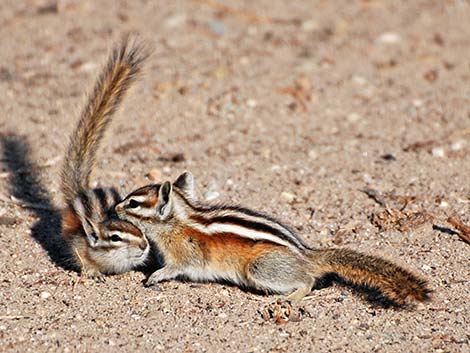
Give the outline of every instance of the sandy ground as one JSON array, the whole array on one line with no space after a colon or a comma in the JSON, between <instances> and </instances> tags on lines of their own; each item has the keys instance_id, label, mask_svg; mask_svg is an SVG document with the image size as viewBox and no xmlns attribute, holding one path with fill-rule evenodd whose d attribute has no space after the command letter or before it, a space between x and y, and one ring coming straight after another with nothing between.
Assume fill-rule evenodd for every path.
<instances>
[{"instance_id":1,"label":"sandy ground","mask_svg":"<svg viewBox=\"0 0 470 353\"><path fill-rule=\"evenodd\" d=\"M61 1L57 7L53 2L4 0L0 8L0 335L0 351L127 352L133 351L234 352L363 352L470 352L469 244L461 240L446 219L451 215L470 225L470 29L468 1L211 1ZM337 285L318 290L286 314L287 303L276 304L276 297L256 295L222 284L163 283L161 292L143 287L144 273L136 272L111 277L104 283L80 280L77 274L60 266L57 206L61 204L57 178L63 152L86 91L90 88L113 42L126 32L140 35L155 47L144 77L136 86L116 118L101 153L95 179L99 184L119 186L123 194L153 179L173 178L185 169L193 171L201 194L217 201L238 203L273 214L293 226L313 247L345 246L390 258L426 277L434 291L433 301L405 310L386 309L367 301L351 289ZM375 201L363 191L375 192Z\"/></svg>"}]
</instances>

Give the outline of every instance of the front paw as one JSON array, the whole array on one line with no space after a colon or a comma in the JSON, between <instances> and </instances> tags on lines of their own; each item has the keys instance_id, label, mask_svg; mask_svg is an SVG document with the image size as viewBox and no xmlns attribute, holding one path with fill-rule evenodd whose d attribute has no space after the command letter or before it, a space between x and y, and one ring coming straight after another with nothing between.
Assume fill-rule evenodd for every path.
<instances>
[{"instance_id":1,"label":"front paw","mask_svg":"<svg viewBox=\"0 0 470 353\"><path fill-rule=\"evenodd\" d=\"M159 280L158 280L157 276L154 275L156 274L152 274L145 283L145 287L152 287L152 289L159 291L161 291L161 289L159 285L158 284Z\"/></svg>"},{"instance_id":2,"label":"front paw","mask_svg":"<svg viewBox=\"0 0 470 353\"><path fill-rule=\"evenodd\" d=\"M105 277L102 273L95 269L84 268L81 272L81 276L86 279L91 279L99 283L103 283L106 281Z\"/></svg>"}]
</instances>

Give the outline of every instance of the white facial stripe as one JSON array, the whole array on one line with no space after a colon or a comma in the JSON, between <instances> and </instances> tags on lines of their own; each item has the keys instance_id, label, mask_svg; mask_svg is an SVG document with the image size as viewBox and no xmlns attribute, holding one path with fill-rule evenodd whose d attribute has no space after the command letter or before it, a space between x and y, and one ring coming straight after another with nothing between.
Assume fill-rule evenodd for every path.
<instances>
[{"instance_id":1,"label":"white facial stripe","mask_svg":"<svg viewBox=\"0 0 470 353\"><path fill-rule=\"evenodd\" d=\"M144 195L140 196L133 196L129 198L129 202L131 200L135 200L137 202L141 203L147 200L148 197Z\"/></svg>"},{"instance_id":2,"label":"white facial stripe","mask_svg":"<svg viewBox=\"0 0 470 353\"><path fill-rule=\"evenodd\" d=\"M135 209L129 209L127 212L130 214L135 214L142 217L156 217L156 209L154 208L147 208L139 207Z\"/></svg>"}]
</instances>

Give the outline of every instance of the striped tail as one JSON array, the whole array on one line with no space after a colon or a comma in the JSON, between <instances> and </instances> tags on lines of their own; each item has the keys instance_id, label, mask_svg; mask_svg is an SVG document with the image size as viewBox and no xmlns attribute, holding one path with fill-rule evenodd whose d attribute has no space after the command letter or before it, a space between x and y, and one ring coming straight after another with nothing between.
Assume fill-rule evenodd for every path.
<instances>
[{"instance_id":1,"label":"striped tail","mask_svg":"<svg viewBox=\"0 0 470 353\"><path fill-rule=\"evenodd\" d=\"M387 260L377 257L363 254L347 249L326 249L322 250L312 250L309 254L315 262L320 264L320 274L336 273L346 281L352 284L378 290L385 296L393 302L399 305L404 305L410 299L418 301L425 301L429 299L429 295L431 291L427 286L427 282L409 271ZM315 268L315 272L318 273L318 268Z\"/></svg>"},{"instance_id":2,"label":"striped tail","mask_svg":"<svg viewBox=\"0 0 470 353\"><path fill-rule=\"evenodd\" d=\"M147 51L141 46L134 43L130 44L126 37L112 52L104 69L99 77L82 113L78 125L72 135L66 153L61 175L62 189L66 203L70 205L79 192L89 188L90 177L95 163L97 151L101 140L112 117L132 83L133 83L141 70L142 64L148 56Z\"/></svg>"}]
</instances>

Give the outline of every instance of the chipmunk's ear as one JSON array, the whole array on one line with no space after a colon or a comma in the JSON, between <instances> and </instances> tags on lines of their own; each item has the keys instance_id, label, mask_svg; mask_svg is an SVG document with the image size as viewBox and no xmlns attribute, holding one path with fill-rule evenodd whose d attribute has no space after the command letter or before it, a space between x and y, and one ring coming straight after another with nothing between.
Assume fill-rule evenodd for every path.
<instances>
[{"instance_id":1,"label":"chipmunk's ear","mask_svg":"<svg viewBox=\"0 0 470 353\"><path fill-rule=\"evenodd\" d=\"M82 222L84 231L85 231L88 242L92 247L96 246L97 242L98 242L98 234L99 230L97 225L92 221L87 218L85 218Z\"/></svg>"},{"instance_id":2,"label":"chipmunk's ear","mask_svg":"<svg viewBox=\"0 0 470 353\"><path fill-rule=\"evenodd\" d=\"M173 206L171 194L172 190L172 186L170 182L166 181L160 186L158 198L158 202L156 208L157 217L163 221L170 217Z\"/></svg>"},{"instance_id":3,"label":"chipmunk's ear","mask_svg":"<svg viewBox=\"0 0 470 353\"><path fill-rule=\"evenodd\" d=\"M86 235L87 240L89 244L93 247L97 245L98 239L99 229L98 225L89 218L86 215L85 207L83 205L81 201L77 198L73 203L73 207L77 214L80 220L83 229Z\"/></svg>"},{"instance_id":4,"label":"chipmunk's ear","mask_svg":"<svg viewBox=\"0 0 470 353\"><path fill-rule=\"evenodd\" d=\"M196 197L195 192L194 179L192 173L186 171L179 176L173 184L176 188L177 187L182 190L185 196L186 197L190 199L195 199Z\"/></svg>"}]
</instances>

